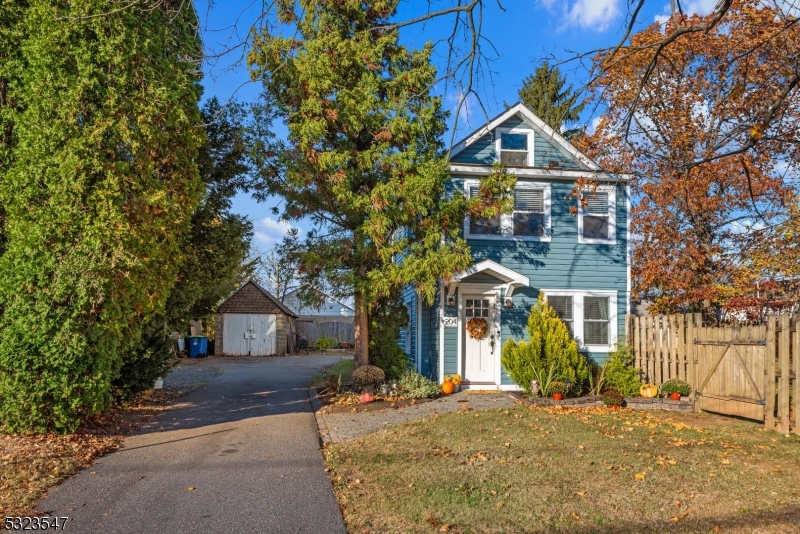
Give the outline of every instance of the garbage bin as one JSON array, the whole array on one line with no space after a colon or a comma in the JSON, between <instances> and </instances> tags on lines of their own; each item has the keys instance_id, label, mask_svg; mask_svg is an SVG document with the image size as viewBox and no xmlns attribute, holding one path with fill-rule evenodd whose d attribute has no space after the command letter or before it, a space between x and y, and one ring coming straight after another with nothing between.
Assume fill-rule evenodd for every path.
<instances>
[{"instance_id":1,"label":"garbage bin","mask_svg":"<svg viewBox=\"0 0 800 534\"><path fill-rule=\"evenodd\" d=\"M189 356L192 358L204 357L207 356L208 338L205 336L188 336L189 348Z\"/></svg>"}]
</instances>

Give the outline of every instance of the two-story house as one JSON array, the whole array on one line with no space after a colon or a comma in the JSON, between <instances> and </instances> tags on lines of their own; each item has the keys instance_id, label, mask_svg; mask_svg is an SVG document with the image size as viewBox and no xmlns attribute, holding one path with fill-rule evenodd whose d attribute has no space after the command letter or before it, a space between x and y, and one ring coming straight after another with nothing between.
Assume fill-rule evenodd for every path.
<instances>
[{"instance_id":1,"label":"two-story house","mask_svg":"<svg viewBox=\"0 0 800 534\"><path fill-rule=\"evenodd\" d=\"M518 103L453 147L450 163L451 187L462 189L466 195L475 194L481 177L490 174L493 163L500 160L517 179L513 213L490 220L465 220L463 230L475 260L471 268L456 274L448 284L443 280L434 305L426 305L410 287L403 295L411 318L409 327L403 332L401 343L417 371L441 382L445 374L459 373L467 387L489 389L517 389L501 365L501 348L507 339L527 339L527 317L541 292L569 326L585 355L596 360L603 360L616 339L625 336L625 316L630 306L629 193L626 177L605 172L524 106ZM569 195L580 177L600 183L584 207ZM490 335L479 341L467 335L465 325L473 317L487 318ZM577 215L570 214L570 207L578 207Z\"/></svg>"}]
</instances>

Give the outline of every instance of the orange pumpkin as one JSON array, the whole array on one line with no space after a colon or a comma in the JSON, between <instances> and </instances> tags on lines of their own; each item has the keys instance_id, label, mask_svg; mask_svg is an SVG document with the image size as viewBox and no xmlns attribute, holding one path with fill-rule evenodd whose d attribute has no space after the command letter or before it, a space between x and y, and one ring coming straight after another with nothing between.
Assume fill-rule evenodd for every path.
<instances>
[{"instance_id":1,"label":"orange pumpkin","mask_svg":"<svg viewBox=\"0 0 800 534\"><path fill-rule=\"evenodd\" d=\"M453 393L454 391L454 385L452 381L449 380L442 383L442 390L444 394L448 395Z\"/></svg>"}]
</instances>

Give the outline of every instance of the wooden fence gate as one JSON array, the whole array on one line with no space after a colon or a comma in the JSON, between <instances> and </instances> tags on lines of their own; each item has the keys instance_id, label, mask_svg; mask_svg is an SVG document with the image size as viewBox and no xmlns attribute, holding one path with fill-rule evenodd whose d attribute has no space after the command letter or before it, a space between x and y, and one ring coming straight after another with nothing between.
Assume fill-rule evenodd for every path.
<instances>
[{"instance_id":1,"label":"wooden fence gate","mask_svg":"<svg viewBox=\"0 0 800 534\"><path fill-rule=\"evenodd\" d=\"M764 420L766 400L766 328L762 326L740 328L726 327L696 329L694 357L696 368L695 404L696 409L710 411L760 420Z\"/></svg>"},{"instance_id":2,"label":"wooden fence gate","mask_svg":"<svg viewBox=\"0 0 800 534\"><path fill-rule=\"evenodd\" d=\"M700 314L687 315L639 317L631 315L627 317L628 344L633 347L636 355L635 366L641 368L644 381L660 385L667 380L675 378L684 380L692 386L696 409L749 418L764 421L765 427L787 433L792 430L799 435L800 388L800 332L795 321L787 315L769 316L766 325L737 327L733 326L703 327Z\"/></svg>"}]
</instances>

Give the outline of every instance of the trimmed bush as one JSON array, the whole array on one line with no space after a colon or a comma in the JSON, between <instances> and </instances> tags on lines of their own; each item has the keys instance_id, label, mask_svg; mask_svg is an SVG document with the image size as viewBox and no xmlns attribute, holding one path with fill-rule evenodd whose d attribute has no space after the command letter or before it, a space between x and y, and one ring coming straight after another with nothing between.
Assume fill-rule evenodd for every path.
<instances>
[{"instance_id":1,"label":"trimmed bush","mask_svg":"<svg viewBox=\"0 0 800 534\"><path fill-rule=\"evenodd\" d=\"M635 359L635 355L633 347L627 345L623 342L615 342L613 349L609 354L607 360L603 366L603 376L605 385L609 388L618 391L624 396L638 396L640 393L641 379L640 381L641 370L633 366Z\"/></svg>"},{"instance_id":2,"label":"trimmed bush","mask_svg":"<svg viewBox=\"0 0 800 534\"><path fill-rule=\"evenodd\" d=\"M378 367L370 365L366 365L359 367L353 371L352 376L353 383L357 386L361 387L368 386L374 386L384 381L385 379L385 373Z\"/></svg>"},{"instance_id":3,"label":"trimmed bush","mask_svg":"<svg viewBox=\"0 0 800 534\"><path fill-rule=\"evenodd\" d=\"M528 322L529 341L520 341L508 340L502 350L501 361L508 374L526 393L530 394L531 381L541 372L555 366L559 373L559 379L572 381L574 391L578 392L582 390L589 377L588 361L578 350L578 346L567 327L554 310L543 298L540 293L538 303L532 307Z\"/></svg>"}]
</instances>

